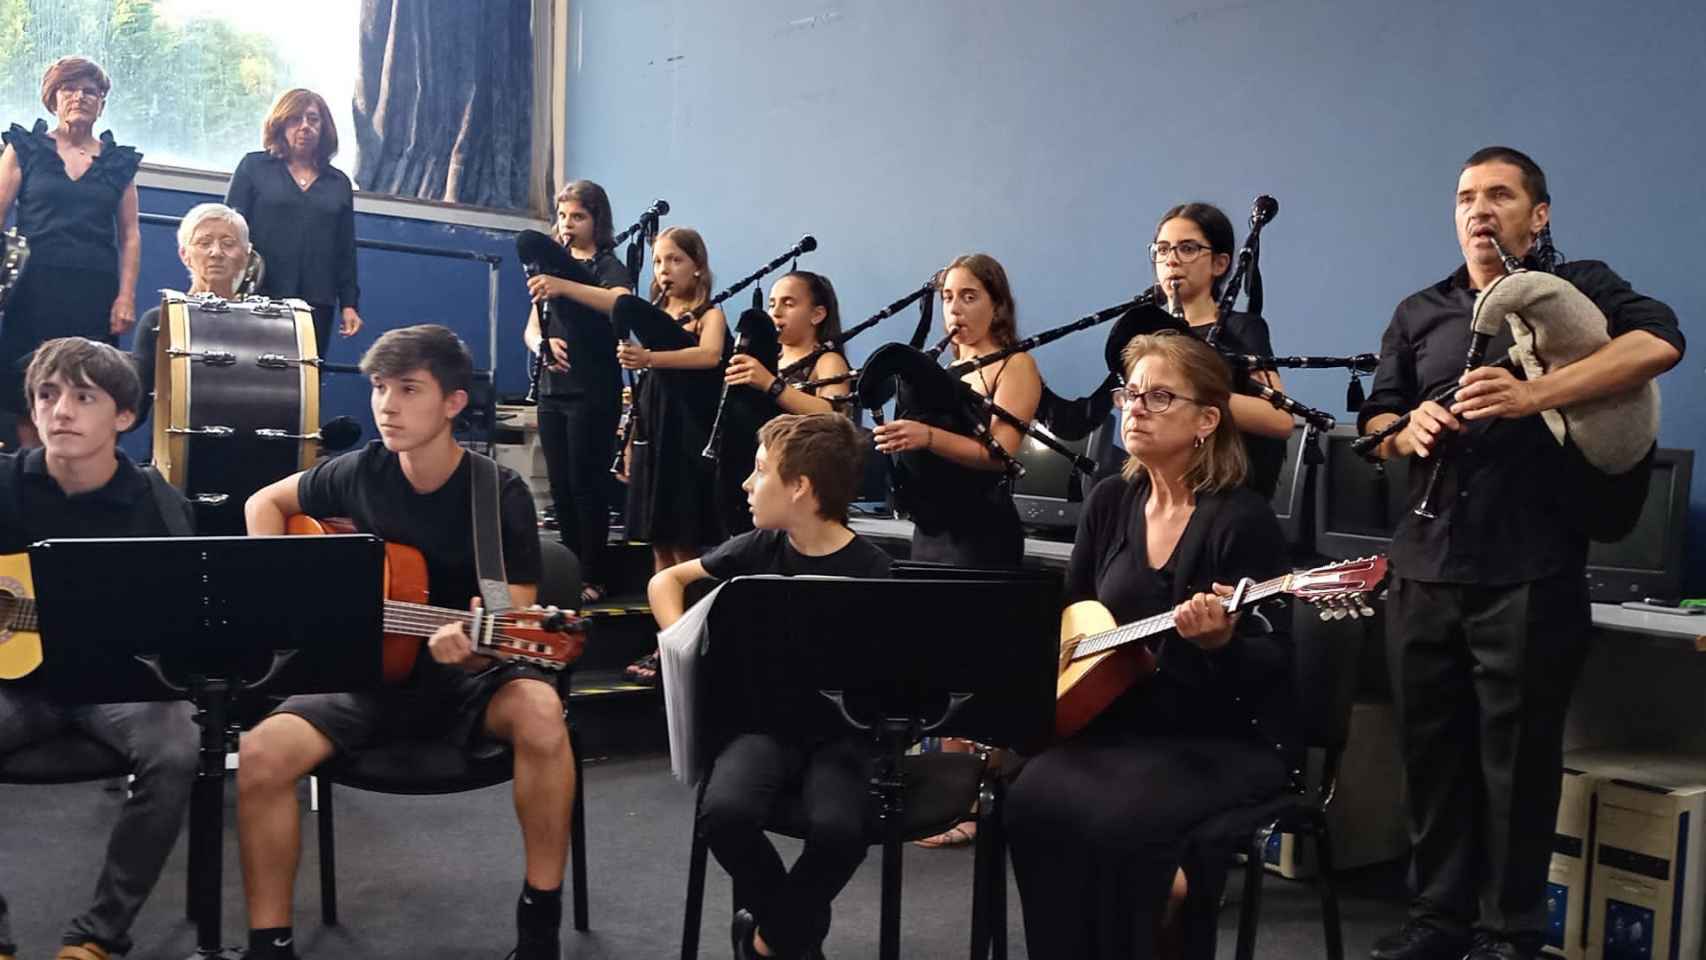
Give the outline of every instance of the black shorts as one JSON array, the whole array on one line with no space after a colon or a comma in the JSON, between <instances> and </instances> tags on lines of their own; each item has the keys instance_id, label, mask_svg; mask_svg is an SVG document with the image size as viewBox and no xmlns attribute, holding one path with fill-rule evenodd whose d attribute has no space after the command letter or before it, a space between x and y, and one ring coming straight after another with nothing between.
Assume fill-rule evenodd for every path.
<instances>
[{"instance_id":1,"label":"black shorts","mask_svg":"<svg viewBox=\"0 0 1706 960\"><path fill-rule=\"evenodd\" d=\"M491 743L484 729L485 708L501 687L516 680L537 679L557 687L557 674L521 662L508 662L481 673L470 673L429 660L424 654L406 685L376 692L298 695L289 697L272 712L301 716L329 739L340 754L384 740L409 739L446 741L472 750Z\"/></svg>"}]
</instances>

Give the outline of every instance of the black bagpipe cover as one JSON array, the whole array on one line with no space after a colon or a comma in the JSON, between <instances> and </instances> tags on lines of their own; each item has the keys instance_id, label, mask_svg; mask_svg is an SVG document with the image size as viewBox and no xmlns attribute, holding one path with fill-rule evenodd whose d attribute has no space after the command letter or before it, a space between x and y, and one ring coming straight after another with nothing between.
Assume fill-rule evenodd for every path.
<instances>
[{"instance_id":1,"label":"black bagpipe cover","mask_svg":"<svg viewBox=\"0 0 1706 960\"><path fill-rule=\"evenodd\" d=\"M690 348L697 345L698 340L673 317L659 307L640 297L630 294L618 296L612 310L612 320L618 331L627 330L646 348L654 350L674 350Z\"/></svg>"}]
</instances>

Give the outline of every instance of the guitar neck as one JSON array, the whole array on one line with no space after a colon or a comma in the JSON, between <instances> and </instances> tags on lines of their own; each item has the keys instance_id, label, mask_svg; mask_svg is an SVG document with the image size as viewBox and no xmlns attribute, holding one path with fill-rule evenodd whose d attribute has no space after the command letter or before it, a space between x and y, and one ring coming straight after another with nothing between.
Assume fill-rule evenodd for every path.
<instances>
[{"instance_id":1,"label":"guitar neck","mask_svg":"<svg viewBox=\"0 0 1706 960\"><path fill-rule=\"evenodd\" d=\"M387 599L384 603L383 620L383 632L429 638L442 626L450 624L461 624L477 645L488 643L501 613L476 612Z\"/></svg>"},{"instance_id":2,"label":"guitar neck","mask_svg":"<svg viewBox=\"0 0 1706 960\"><path fill-rule=\"evenodd\" d=\"M1170 610L1083 639L1073 653L1073 659L1079 659L1156 635L1175 628L1174 614ZM1241 603L1235 605L1236 596L1218 598L1221 605L1230 613L1259 602L1277 594L1285 592L1293 574L1289 573L1251 586L1244 594Z\"/></svg>"}]
</instances>

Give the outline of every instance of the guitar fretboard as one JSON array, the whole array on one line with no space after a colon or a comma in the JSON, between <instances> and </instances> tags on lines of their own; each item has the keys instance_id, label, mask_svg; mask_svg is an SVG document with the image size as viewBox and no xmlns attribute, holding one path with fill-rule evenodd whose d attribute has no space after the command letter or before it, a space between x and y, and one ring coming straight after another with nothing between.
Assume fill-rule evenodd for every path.
<instances>
[{"instance_id":1,"label":"guitar fretboard","mask_svg":"<svg viewBox=\"0 0 1706 960\"><path fill-rule=\"evenodd\" d=\"M1077 660L1120 646L1161 633L1174 627L1174 617L1171 610L1084 638L1075 649L1072 659ZM1293 575L1289 573L1254 585L1243 594L1243 605L1248 606L1285 591ZM1229 612L1235 612L1234 597L1222 597L1219 602Z\"/></svg>"}]
</instances>

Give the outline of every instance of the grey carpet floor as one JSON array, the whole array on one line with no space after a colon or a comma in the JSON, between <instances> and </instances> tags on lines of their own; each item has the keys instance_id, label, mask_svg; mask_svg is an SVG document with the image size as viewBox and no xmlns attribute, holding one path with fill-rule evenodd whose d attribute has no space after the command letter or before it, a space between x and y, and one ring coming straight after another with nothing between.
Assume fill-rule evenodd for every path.
<instances>
[{"instance_id":1,"label":"grey carpet floor","mask_svg":"<svg viewBox=\"0 0 1706 960\"><path fill-rule=\"evenodd\" d=\"M319 914L315 827L304 809L304 852L297 889L297 932L301 956L350 960L433 957L502 959L513 944L513 918L523 862L507 785L447 797L403 797L339 790L337 801L341 925L322 927ZM669 778L666 758L648 757L588 765L586 774L591 932L577 935L565 920L564 957L579 960L670 957L678 955L686 881L692 792ZM23 960L51 957L66 917L85 906L121 795L95 784L52 787L0 786L0 885L11 903ZM971 850L931 851L908 847L905 857L902 950L907 957L950 958L968 955ZM1266 884L1257 957L1316 958L1324 955L1319 910L1312 885L1270 876ZM194 952L195 934L185 915L185 844L181 839L160 885L135 926L133 960L178 960ZM1347 874L1342 880L1347 957L1365 957L1373 939L1403 919L1401 879L1390 865ZM836 905L835 925L825 951L832 958L876 956L880 860L875 849ZM234 831L234 790L228 784L223 913L225 943L241 944L246 931ZM713 862L709 871L700 952L706 958L726 957L730 883ZM1011 957L1026 957L1018 896L1009 882ZM1222 912L1219 957L1231 957L1238 907L1233 902ZM791 860L798 846L781 839L784 856Z\"/></svg>"}]
</instances>

